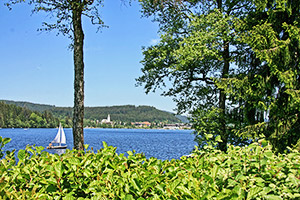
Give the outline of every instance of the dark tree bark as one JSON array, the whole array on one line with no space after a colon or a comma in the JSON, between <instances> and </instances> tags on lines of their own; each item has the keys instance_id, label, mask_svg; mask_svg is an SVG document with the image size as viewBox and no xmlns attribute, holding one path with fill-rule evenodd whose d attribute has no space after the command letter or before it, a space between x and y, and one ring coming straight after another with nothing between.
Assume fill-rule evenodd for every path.
<instances>
[{"instance_id":1,"label":"dark tree bark","mask_svg":"<svg viewBox=\"0 0 300 200\"><path fill-rule=\"evenodd\" d=\"M76 8L73 8L72 14L72 18L74 34L74 74L75 78L74 79L74 99L73 122L73 140L74 148L78 150L84 150L83 122L84 116L84 70L83 51L84 33L83 33L81 17L82 15L82 9L80 6L76 6Z\"/></svg>"},{"instance_id":2,"label":"dark tree bark","mask_svg":"<svg viewBox=\"0 0 300 200\"><path fill-rule=\"evenodd\" d=\"M221 89L219 95L219 107L221 110L220 128L221 130L220 135L222 140L219 144L220 151L221 150L225 152L227 151L227 148L228 136L226 132L226 118L225 120L226 112L226 95L223 89ZM228 41L224 41L224 45L223 56L224 64L222 72L222 78L228 78L229 68L230 64L229 62L230 58L229 49L229 43Z\"/></svg>"},{"instance_id":3,"label":"dark tree bark","mask_svg":"<svg viewBox=\"0 0 300 200\"><path fill-rule=\"evenodd\" d=\"M223 141L219 143L219 149L225 152L227 151L227 148L228 136L226 132L226 118L225 120L226 112L226 95L223 89L221 89L219 93L219 108L221 109L220 122L220 135L222 140ZM224 61L224 64L222 72L222 77L220 78L228 78L229 69L230 65L229 60L230 62L229 43L228 41L224 41L223 54L222 56ZM222 10L222 0L218 0L217 3L218 8L221 12Z\"/></svg>"}]
</instances>

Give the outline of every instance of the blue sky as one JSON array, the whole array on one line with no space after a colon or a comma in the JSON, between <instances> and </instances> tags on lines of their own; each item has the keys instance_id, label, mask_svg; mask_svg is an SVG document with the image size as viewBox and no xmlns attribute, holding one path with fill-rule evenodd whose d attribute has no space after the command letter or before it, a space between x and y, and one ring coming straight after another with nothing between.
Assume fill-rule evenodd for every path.
<instances>
[{"instance_id":1,"label":"blue sky","mask_svg":"<svg viewBox=\"0 0 300 200\"><path fill-rule=\"evenodd\" d=\"M135 87L135 79L141 75L142 46L149 46L159 38L157 24L146 18L141 18L140 7L137 2L133 2L131 6L122 4L120 0L106 0L100 14L108 28L104 28L101 32L96 33L96 27L90 24L86 19L83 24L85 35L84 53L85 59L85 106L137 105L150 105L162 110L171 111L175 108L175 103L169 98L163 97L158 93L145 94L142 87ZM70 42L68 38L61 36L56 36L56 32L37 32L43 21L47 21L46 15L40 14L31 15L31 7L25 4L15 5L10 12L2 3L0 9L0 70L0 99L23 101L60 106L73 106L73 53L67 48Z\"/></svg>"}]
</instances>

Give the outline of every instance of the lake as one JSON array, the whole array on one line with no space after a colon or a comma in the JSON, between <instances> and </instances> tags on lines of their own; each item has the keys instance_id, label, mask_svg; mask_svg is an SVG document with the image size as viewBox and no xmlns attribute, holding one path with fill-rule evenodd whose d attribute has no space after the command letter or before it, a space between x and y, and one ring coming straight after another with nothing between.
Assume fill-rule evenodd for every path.
<instances>
[{"instance_id":1,"label":"lake","mask_svg":"<svg viewBox=\"0 0 300 200\"><path fill-rule=\"evenodd\" d=\"M134 150L138 153L144 153L147 158L154 157L164 160L179 159L183 155L190 154L196 144L194 141L194 135L192 134L192 130L169 130L147 129L84 129L84 140L85 144L89 144L93 148L95 152L102 147L102 141L104 141L110 146L118 147L116 151L119 154ZM0 136L4 137L8 137L12 139L4 148L4 150L14 150L25 149L26 145L34 145L47 147L49 143L54 139L58 129L0 129ZM72 129L64 129L67 139L68 150L73 148L73 142ZM62 151L54 150L47 150L48 152L55 153L59 153Z\"/></svg>"}]
</instances>

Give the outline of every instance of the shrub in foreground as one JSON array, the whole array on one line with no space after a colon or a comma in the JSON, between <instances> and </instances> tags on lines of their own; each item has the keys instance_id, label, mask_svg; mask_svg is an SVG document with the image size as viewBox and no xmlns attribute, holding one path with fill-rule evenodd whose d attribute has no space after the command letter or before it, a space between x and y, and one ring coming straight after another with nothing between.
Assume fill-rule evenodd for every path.
<instances>
[{"instance_id":1,"label":"shrub in foreground","mask_svg":"<svg viewBox=\"0 0 300 200\"><path fill-rule=\"evenodd\" d=\"M52 154L42 151L44 147L28 147L24 150L20 150L17 155L19 162L15 158L15 152L7 152L5 158L0 161L0 196L4 199L273 199L300 199L300 152L292 151L287 154L275 155L268 144L264 148L256 142L246 147L229 146L227 154L208 146L204 150L198 151L190 158L184 157L180 160L163 161L155 158L148 159L142 154L137 154L128 151L128 156L118 155L115 148L102 143L105 147L97 152L68 150L63 155Z\"/></svg>"}]
</instances>

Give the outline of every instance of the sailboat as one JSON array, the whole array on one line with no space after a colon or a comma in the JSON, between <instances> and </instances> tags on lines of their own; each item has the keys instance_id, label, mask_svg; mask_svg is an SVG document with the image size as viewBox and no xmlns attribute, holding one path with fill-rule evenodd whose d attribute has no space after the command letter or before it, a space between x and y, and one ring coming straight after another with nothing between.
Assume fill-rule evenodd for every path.
<instances>
[{"instance_id":1,"label":"sailboat","mask_svg":"<svg viewBox=\"0 0 300 200\"><path fill-rule=\"evenodd\" d=\"M60 123L59 128L57 134L53 141L51 142L47 148L48 149L66 149L67 147L67 145L63 145L61 144L66 144L66 137L63 129ZM58 145L53 145L53 144L57 144Z\"/></svg>"}]
</instances>

